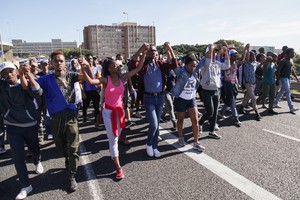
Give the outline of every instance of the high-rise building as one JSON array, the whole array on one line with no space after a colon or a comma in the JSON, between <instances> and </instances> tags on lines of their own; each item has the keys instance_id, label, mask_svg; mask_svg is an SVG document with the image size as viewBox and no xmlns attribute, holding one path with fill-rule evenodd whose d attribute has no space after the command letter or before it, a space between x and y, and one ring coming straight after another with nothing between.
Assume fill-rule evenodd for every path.
<instances>
[{"instance_id":1,"label":"high-rise building","mask_svg":"<svg viewBox=\"0 0 300 200\"><path fill-rule=\"evenodd\" d=\"M72 42L64 42L60 39L52 39L51 42L27 42L20 39L14 39L12 40L13 48L13 52L16 54L23 55L21 54L41 55L45 55L50 54L54 51L58 49L71 48L75 48L77 47L77 43L76 41Z\"/></svg>"},{"instance_id":2,"label":"high-rise building","mask_svg":"<svg viewBox=\"0 0 300 200\"><path fill-rule=\"evenodd\" d=\"M84 43L82 48L91 50L97 55L101 57L112 57L117 54L121 54L128 58L135 53L142 44L146 42L151 44L156 45L156 35L154 26L141 26L136 23L129 22L125 22L120 24L112 24L111 26L105 25L91 25L84 27L83 34Z\"/></svg>"}]
</instances>

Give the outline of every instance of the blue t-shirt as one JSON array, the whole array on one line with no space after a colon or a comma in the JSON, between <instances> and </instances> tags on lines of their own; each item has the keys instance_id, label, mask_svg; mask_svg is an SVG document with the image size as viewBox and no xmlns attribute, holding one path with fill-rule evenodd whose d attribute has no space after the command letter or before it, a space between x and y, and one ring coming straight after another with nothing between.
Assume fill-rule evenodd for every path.
<instances>
[{"instance_id":1,"label":"blue t-shirt","mask_svg":"<svg viewBox=\"0 0 300 200\"><path fill-rule=\"evenodd\" d=\"M153 63L149 63L147 67L147 70L144 77L144 87L145 92L154 93L158 93L163 91L162 88L163 83L162 82L162 76L160 68L155 64Z\"/></svg>"}]
</instances>

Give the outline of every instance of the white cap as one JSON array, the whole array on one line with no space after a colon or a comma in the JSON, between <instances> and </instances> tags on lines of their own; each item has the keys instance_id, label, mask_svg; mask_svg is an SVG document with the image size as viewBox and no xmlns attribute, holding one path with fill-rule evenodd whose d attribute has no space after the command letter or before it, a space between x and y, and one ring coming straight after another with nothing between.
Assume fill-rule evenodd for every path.
<instances>
[{"instance_id":1,"label":"white cap","mask_svg":"<svg viewBox=\"0 0 300 200\"><path fill-rule=\"evenodd\" d=\"M10 68L11 69L17 69L15 65L11 62L4 62L0 64L0 72L2 72L2 70Z\"/></svg>"}]
</instances>

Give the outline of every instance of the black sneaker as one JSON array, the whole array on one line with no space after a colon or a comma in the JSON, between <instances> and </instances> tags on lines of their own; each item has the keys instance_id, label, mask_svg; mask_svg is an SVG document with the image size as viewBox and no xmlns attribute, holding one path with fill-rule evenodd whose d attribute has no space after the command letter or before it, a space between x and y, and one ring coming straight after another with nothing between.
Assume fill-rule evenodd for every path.
<instances>
[{"instance_id":1,"label":"black sneaker","mask_svg":"<svg viewBox=\"0 0 300 200\"><path fill-rule=\"evenodd\" d=\"M75 179L76 178L72 176L69 178L70 182L70 191L73 192L77 190L78 189L78 185Z\"/></svg>"},{"instance_id":2,"label":"black sneaker","mask_svg":"<svg viewBox=\"0 0 300 200\"><path fill-rule=\"evenodd\" d=\"M216 139L220 139L222 137L219 135L215 132L209 132L209 137Z\"/></svg>"},{"instance_id":3,"label":"black sneaker","mask_svg":"<svg viewBox=\"0 0 300 200\"><path fill-rule=\"evenodd\" d=\"M278 115L278 112L276 112L273 110L268 110L268 114L273 115Z\"/></svg>"}]
</instances>

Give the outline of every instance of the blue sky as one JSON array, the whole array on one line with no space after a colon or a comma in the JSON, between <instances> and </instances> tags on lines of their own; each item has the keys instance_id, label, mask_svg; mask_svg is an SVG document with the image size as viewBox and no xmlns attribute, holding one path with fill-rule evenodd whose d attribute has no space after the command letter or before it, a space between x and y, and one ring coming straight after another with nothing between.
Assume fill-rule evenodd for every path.
<instances>
[{"instance_id":1,"label":"blue sky","mask_svg":"<svg viewBox=\"0 0 300 200\"><path fill-rule=\"evenodd\" d=\"M1 1L0 33L4 42L9 42L13 39L21 39L31 42L48 42L52 39L60 38L64 41L79 41L79 32L75 30L80 30L80 39L82 42L82 31L84 26L97 24L110 25L113 23L121 23L127 21L127 15L122 13L127 11L130 22L136 22L140 25L156 25L157 45L159 45L166 41L170 41L173 44L205 44L213 42L219 39L233 39L245 43L249 43L254 46L274 46L279 49L284 45L295 48L296 52L300 52L300 22L299 1L295 0L275 1L267 0L263 1L255 0L250 1L232 0L214 0L213 2L201 0L190 0L186 1L178 0L158 0L146 1L130 0L126 1L122 0L86 0L82 1L72 0L28 0L27 1L13 0Z\"/></svg>"}]
</instances>

